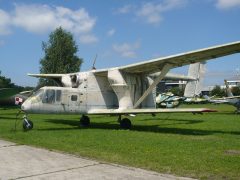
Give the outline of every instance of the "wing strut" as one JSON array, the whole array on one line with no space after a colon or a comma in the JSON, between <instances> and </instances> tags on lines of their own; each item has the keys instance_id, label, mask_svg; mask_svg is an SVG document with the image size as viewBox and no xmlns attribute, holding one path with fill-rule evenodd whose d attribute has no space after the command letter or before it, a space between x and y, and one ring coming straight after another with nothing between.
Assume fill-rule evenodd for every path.
<instances>
[{"instance_id":1,"label":"wing strut","mask_svg":"<svg viewBox=\"0 0 240 180\"><path fill-rule=\"evenodd\" d=\"M134 105L133 108L137 108L149 94L153 89L165 76L170 69L171 69L172 65L171 64L168 64L164 65L164 66L160 74L148 88L138 100Z\"/></svg>"}]
</instances>

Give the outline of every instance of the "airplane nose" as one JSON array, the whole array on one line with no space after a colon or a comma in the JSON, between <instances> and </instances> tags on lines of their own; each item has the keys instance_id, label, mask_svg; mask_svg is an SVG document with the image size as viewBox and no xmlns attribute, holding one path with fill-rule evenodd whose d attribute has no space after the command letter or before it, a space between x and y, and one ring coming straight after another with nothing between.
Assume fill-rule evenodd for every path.
<instances>
[{"instance_id":1,"label":"airplane nose","mask_svg":"<svg viewBox=\"0 0 240 180\"><path fill-rule=\"evenodd\" d=\"M26 100L21 106L21 110L24 111L28 111L29 109L29 102L28 104Z\"/></svg>"}]
</instances>

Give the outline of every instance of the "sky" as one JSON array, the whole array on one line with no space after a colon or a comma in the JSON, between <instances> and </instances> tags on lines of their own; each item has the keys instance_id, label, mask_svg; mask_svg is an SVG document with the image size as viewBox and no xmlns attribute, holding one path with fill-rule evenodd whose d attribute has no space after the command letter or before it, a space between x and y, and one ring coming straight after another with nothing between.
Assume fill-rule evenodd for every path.
<instances>
[{"instance_id":1,"label":"sky","mask_svg":"<svg viewBox=\"0 0 240 180\"><path fill-rule=\"evenodd\" d=\"M42 48L42 42L47 42L50 33L60 26L73 34L75 40L78 46L78 51L77 55L85 60L81 67L81 71L90 70L92 66L94 59L97 53L96 69L99 69L129 64L164 56L190 51L240 40L240 0L144 0L106 0L102 1L86 0L77 1L71 0L28 0L24 1L20 0L13 1L5 0L0 0L0 67L1 75L11 78L12 82L18 85L25 86L36 86L38 80L32 77L28 77L26 73L39 73L39 61L44 55ZM205 86L212 85L223 84L223 78L230 78L240 72L240 53L206 62ZM171 72L183 74L187 74L187 67L183 67L171 70Z\"/></svg>"}]
</instances>

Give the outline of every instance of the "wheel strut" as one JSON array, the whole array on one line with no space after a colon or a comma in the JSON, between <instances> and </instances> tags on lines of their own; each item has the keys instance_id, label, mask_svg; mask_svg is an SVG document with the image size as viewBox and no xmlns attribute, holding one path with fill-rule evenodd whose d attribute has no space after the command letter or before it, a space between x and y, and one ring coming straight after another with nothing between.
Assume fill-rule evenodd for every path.
<instances>
[{"instance_id":1,"label":"wheel strut","mask_svg":"<svg viewBox=\"0 0 240 180\"><path fill-rule=\"evenodd\" d=\"M24 115L23 118L23 128L25 131L30 130L33 128L33 122L30 120L28 120L27 115Z\"/></svg>"}]
</instances>

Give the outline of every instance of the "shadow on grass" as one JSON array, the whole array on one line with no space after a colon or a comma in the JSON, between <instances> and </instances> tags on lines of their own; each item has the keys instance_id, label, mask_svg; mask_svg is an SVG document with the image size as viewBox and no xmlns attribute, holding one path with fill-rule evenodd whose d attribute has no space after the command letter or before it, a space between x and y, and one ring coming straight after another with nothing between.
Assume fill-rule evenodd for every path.
<instances>
[{"instance_id":1,"label":"shadow on grass","mask_svg":"<svg viewBox=\"0 0 240 180\"><path fill-rule=\"evenodd\" d=\"M159 127L159 125L133 125L131 131L151 132L160 133L172 134L189 135L203 135L222 134L227 134L240 135L240 131L232 131L232 132L217 130L203 130L197 129L177 128ZM66 130L85 129L103 129L120 130L120 128L118 124L112 124L112 122L91 122L90 126L88 127L83 127L79 126L79 121L67 120L53 119L49 119L44 121L56 124L61 124L73 126L73 127L66 128L68 127L63 128L61 127L57 128L53 128L39 129L39 131L49 131Z\"/></svg>"},{"instance_id":2,"label":"shadow on grass","mask_svg":"<svg viewBox=\"0 0 240 180\"><path fill-rule=\"evenodd\" d=\"M16 117L11 117L5 116L7 117L3 116L0 116L0 121L1 119L6 120L16 120Z\"/></svg>"},{"instance_id":3,"label":"shadow on grass","mask_svg":"<svg viewBox=\"0 0 240 180\"><path fill-rule=\"evenodd\" d=\"M166 124L168 123L164 123L164 126L171 125L186 124L196 124L204 122L204 120L193 120L177 119L171 118L167 117L169 118L159 118L156 120L157 119L152 119L146 118L148 119L142 119L138 121L171 121L173 122Z\"/></svg>"}]
</instances>

